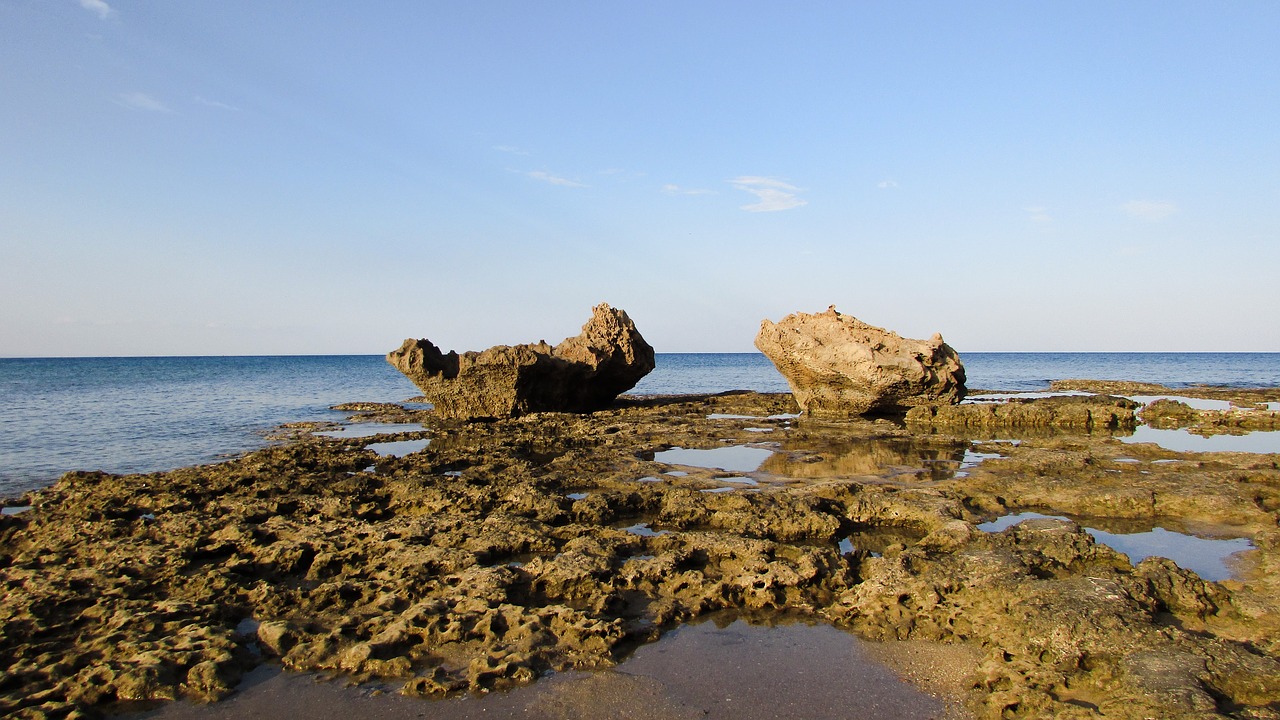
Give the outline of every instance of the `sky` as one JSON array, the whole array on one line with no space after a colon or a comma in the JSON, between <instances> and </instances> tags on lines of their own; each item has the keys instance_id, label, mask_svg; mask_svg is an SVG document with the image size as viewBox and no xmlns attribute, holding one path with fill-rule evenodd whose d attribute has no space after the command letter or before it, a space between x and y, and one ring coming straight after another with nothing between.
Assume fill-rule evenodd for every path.
<instances>
[{"instance_id":1,"label":"sky","mask_svg":"<svg viewBox=\"0 0 1280 720\"><path fill-rule=\"evenodd\" d=\"M1280 351L1280 3L1270 2L664 2L377 2L0 0L0 356L375 354L419 336L456 351L574 336L599 301L625 309L658 352L749 352L761 320L835 307L866 322L922 339L936 332L961 351Z\"/></svg>"}]
</instances>

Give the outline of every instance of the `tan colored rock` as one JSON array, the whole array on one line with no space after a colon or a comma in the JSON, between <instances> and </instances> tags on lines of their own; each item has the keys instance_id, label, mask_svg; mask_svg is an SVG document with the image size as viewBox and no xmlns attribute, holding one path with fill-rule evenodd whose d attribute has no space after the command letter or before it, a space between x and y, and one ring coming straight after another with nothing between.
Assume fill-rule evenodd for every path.
<instances>
[{"instance_id":1,"label":"tan colored rock","mask_svg":"<svg viewBox=\"0 0 1280 720\"><path fill-rule=\"evenodd\" d=\"M866 324L851 316L839 314L832 305L824 314L792 313L777 324L765 319L754 343L784 375L801 410L812 416L843 417L898 412L908 407L924 404L957 403L965 396L965 372L957 353L937 333L928 341L907 339L885 329Z\"/></svg>"},{"instance_id":2,"label":"tan colored rock","mask_svg":"<svg viewBox=\"0 0 1280 720\"><path fill-rule=\"evenodd\" d=\"M400 348L388 354L387 361L411 379L434 405L439 415L458 419L511 417L534 412L590 412L606 408L622 393L630 389L655 367L654 353L625 312L600 303L593 310L593 315L577 337L568 338L554 348L545 342L512 346L495 346L481 352L444 353L427 339L406 339Z\"/></svg>"},{"instance_id":3,"label":"tan colored rock","mask_svg":"<svg viewBox=\"0 0 1280 720\"><path fill-rule=\"evenodd\" d=\"M262 622L257 629L257 639L266 650L277 656L283 656L299 641L296 634L287 623L279 621Z\"/></svg>"},{"instance_id":4,"label":"tan colored rock","mask_svg":"<svg viewBox=\"0 0 1280 720\"><path fill-rule=\"evenodd\" d=\"M11 534L0 534L0 657L0 717L86 717L113 710L122 697L218 698L260 661L239 621L255 617L259 648L291 669L403 684L406 695L491 691L567 670L608 666L676 624L729 608L763 621L807 616L850 626L863 635L978 648L980 666L961 683L976 717L1273 718L1280 698L1280 472L1270 455L1237 453L1182 455L1151 444L1124 445L1107 433L994 431L1000 441L972 443L972 427L943 426L913 431L888 422L787 422L765 419L790 397L735 394L632 403L590 416L548 413L484 423L453 423L413 409L401 412L430 428L431 446L363 474L373 454L357 441L302 437L217 464L132 476L76 472L24 499L32 510L3 518ZM1214 583L1157 557L1133 565L1078 524L1042 518L989 534L973 524L1024 509L1079 517L1109 534L1199 527L1252 540L1256 548L1229 561L1234 576ZM706 467L671 476L645 457L657 448L760 444L764 424L791 462L748 474L760 484L709 494L726 473ZM803 463L889 440L900 450L870 463ZM1003 456L951 477L965 449Z\"/></svg>"},{"instance_id":5,"label":"tan colored rock","mask_svg":"<svg viewBox=\"0 0 1280 720\"><path fill-rule=\"evenodd\" d=\"M921 404L911 408L904 417L908 425L927 425L936 427L979 428L1067 428L1087 431L1100 430L1132 430L1137 424L1136 412L1139 404L1128 399L1101 395L1036 398L1015 398L1002 402L983 402L954 405Z\"/></svg>"}]
</instances>

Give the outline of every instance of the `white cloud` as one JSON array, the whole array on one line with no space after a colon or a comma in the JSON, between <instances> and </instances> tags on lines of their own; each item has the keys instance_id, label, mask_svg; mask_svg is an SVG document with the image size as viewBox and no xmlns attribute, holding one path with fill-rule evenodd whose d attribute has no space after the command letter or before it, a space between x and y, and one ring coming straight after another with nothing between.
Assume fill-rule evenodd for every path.
<instances>
[{"instance_id":1,"label":"white cloud","mask_svg":"<svg viewBox=\"0 0 1280 720\"><path fill-rule=\"evenodd\" d=\"M664 194L673 195L703 195L716 194L712 190L700 188L685 188L675 184L663 184L661 190Z\"/></svg>"},{"instance_id":2,"label":"white cloud","mask_svg":"<svg viewBox=\"0 0 1280 720\"><path fill-rule=\"evenodd\" d=\"M1121 209L1133 217L1150 221L1157 221L1162 220L1176 213L1178 209L1174 203L1165 201L1133 200L1122 205Z\"/></svg>"},{"instance_id":3,"label":"white cloud","mask_svg":"<svg viewBox=\"0 0 1280 720\"><path fill-rule=\"evenodd\" d=\"M122 105L131 109L166 113L173 112L170 108L160 101L142 92L133 92L131 93L122 93L117 96L117 102Z\"/></svg>"},{"instance_id":4,"label":"white cloud","mask_svg":"<svg viewBox=\"0 0 1280 720\"><path fill-rule=\"evenodd\" d=\"M208 99L201 96L195 96L194 101L199 104L210 107L232 111L240 112L241 108L213 100Z\"/></svg>"},{"instance_id":5,"label":"white cloud","mask_svg":"<svg viewBox=\"0 0 1280 720\"><path fill-rule=\"evenodd\" d=\"M586 187L584 184L542 171L528 171L521 173L529 177L554 185L568 187Z\"/></svg>"},{"instance_id":6,"label":"white cloud","mask_svg":"<svg viewBox=\"0 0 1280 720\"><path fill-rule=\"evenodd\" d=\"M800 188L773 178L757 176L742 176L729 181L735 188L755 195L759 202L741 206L741 209L750 212L772 212L786 210L807 205L807 201L799 199L796 195Z\"/></svg>"},{"instance_id":7,"label":"white cloud","mask_svg":"<svg viewBox=\"0 0 1280 720\"><path fill-rule=\"evenodd\" d=\"M1047 208L1039 206L1030 206L1023 209L1028 213L1028 219L1033 222L1043 224L1052 222L1052 216L1048 214Z\"/></svg>"},{"instance_id":8,"label":"white cloud","mask_svg":"<svg viewBox=\"0 0 1280 720\"><path fill-rule=\"evenodd\" d=\"M632 171L621 168L607 168L600 170L596 173L601 176L615 179L620 182L629 182L646 177L646 173L638 171Z\"/></svg>"},{"instance_id":9,"label":"white cloud","mask_svg":"<svg viewBox=\"0 0 1280 720\"><path fill-rule=\"evenodd\" d=\"M79 0L80 7L95 13L103 20L107 19L113 12L113 9L103 0Z\"/></svg>"},{"instance_id":10,"label":"white cloud","mask_svg":"<svg viewBox=\"0 0 1280 720\"><path fill-rule=\"evenodd\" d=\"M877 182L877 187L883 189L896 188L900 186L896 181L891 179L881 180L878 184Z\"/></svg>"}]
</instances>

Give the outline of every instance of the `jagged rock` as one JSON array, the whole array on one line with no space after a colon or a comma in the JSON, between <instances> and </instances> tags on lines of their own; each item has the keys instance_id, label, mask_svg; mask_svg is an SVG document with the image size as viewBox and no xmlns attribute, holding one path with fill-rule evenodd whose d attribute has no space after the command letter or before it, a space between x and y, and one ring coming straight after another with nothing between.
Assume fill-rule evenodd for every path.
<instances>
[{"instance_id":1,"label":"jagged rock","mask_svg":"<svg viewBox=\"0 0 1280 720\"><path fill-rule=\"evenodd\" d=\"M406 339L400 348L386 355L388 362L412 379L441 416L458 419L511 417L534 412L590 412L608 407L620 393L630 389L655 367L654 353L625 312L602 303L593 308L593 315L577 337L568 338L553 348L544 341L534 344L492 347L484 351L444 354L427 339Z\"/></svg>"},{"instance_id":2,"label":"jagged rock","mask_svg":"<svg viewBox=\"0 0 1280 720\"><path fill-rule=\"evenodd\" d=\"M777 324L765 319L754 343L785 376L801 409L810 415L844 417L897 411L920 404L957 403L965 396L965 372L958 355L937 333L928 341L907 339L885 329L866 324L851 316L839 314L832 305L824 314L792 313Z\"/></svg>"}]
</instances>

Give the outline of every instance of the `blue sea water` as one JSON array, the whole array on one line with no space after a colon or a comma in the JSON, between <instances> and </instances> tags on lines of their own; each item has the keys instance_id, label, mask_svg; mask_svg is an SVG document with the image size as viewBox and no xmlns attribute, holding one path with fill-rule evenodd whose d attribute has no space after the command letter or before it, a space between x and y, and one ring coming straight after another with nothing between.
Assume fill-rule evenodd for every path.
<instances>
[{"instance_id":1,"label":"blue sea water","mask_svg":"<svg viewBox=\"0 0 1280 720\"><path fill-rule=\"evenodd\" d=\"M399 402L417 394L417 389L379 356L287 356L279 357L64 358L52 359L0 359L0 498L50 484L65 471L80 469L116 472L148 472L219 460L265 445L264 432L283 423L308 420L342 420L346 415L329 409L332 405L353 401ZM1203 383L1234 386L1280 386L1280 353L964 353L970 388L1009 390L1041 390L1054 378L1137 379L1177 387ZM739 389L786 393L788 386L769 361L759 353L731 354L658 354L657 368L631 392L637 394L710 393Z\"/></svg>"},{"instance_id":2,"label":"blue sea water","mask_svg":"<svg viewBox=\"0 0 1280 720\"><path fill-rule=\"evenodd\" d=\"M1077 353L992 353L970 352L960 355L967 373L967 386L971 389L1030 391L1047 389L1049 381L1063 379L1123 380L1155 383L1175 388L1202 385L1237 387L1280 387L1280 353L1143 353L1121 352Z\"/></svg>"}]
</instances>

